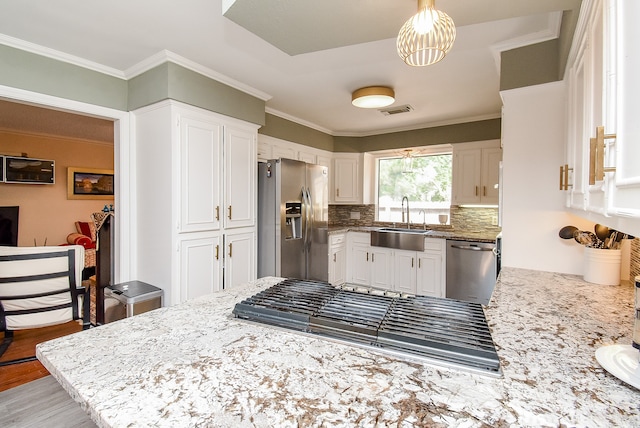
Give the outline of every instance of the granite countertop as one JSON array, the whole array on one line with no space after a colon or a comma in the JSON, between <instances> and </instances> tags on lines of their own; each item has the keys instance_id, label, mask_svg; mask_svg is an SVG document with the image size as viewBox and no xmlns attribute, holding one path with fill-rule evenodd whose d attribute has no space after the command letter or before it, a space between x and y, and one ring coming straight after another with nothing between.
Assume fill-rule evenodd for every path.
<instances>
[{"instance_id":1,"label":"granite countertop","mask_svg":"<svg viewBox=\"0 0 640 428\"><path fill-rule=\"evenodd\" d=\"M640 392L610 375L599 366L593 354L600 345L631 342L633 322L633 286L628 283L614 287L586 283L578 276L505 268L485 312L501 362L503 376L498 378L407 360L328 340L235 319L230 313L235 303L277 282L278 278L265 278L245 285L40 344L36 354L50 372L101 427L144 426L230 426L237 427L350 426L393 427L428 426L478 427L489 426L640 426Z\"/></svg>"},{"instance_id":2,"label":"granite countertop","mask_svg":"<svg viewBox=\"0 0 640 428\"><path fill-rule=\"evenodd\" d=\"M426 229L427 237L434 238L483 242L495 242L498 232L494 231L474 231L459 229L448 228L444 229L438 226L438 229ZM379 229L385 226L333 226L328 228L328 234L332 235L349 232L363 232L367 233Z\"/></svg>"}]
</instances>

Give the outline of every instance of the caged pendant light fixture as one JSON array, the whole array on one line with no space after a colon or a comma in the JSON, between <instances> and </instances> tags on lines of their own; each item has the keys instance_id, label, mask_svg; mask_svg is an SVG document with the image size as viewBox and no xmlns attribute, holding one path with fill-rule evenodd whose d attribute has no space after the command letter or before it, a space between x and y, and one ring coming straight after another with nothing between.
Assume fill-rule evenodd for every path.
<instances>
[{"instance_id":1,"label":"caged pendant light fixture","mask_svg":"<svg viewBox=\"0 0 640 428\"><path fill-rule=\"evenodd\" d=\"M405 63L411 66L424 66L436 63L443 59L452 47L456 36L456 30L453 20L444 12L435 9L435 0L418 0L418 13L408 19L400 30L397 39L397 50L399 55Z\"/></svg>"}]
</instances>

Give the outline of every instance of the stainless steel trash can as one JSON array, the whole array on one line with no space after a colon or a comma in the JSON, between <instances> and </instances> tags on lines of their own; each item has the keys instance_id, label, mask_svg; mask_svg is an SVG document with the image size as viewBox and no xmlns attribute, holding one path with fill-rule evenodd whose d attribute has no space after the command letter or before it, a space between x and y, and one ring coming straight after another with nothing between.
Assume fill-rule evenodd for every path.
<instances>
[{"instance_id":1,"label":"stainless steel trash can","mask_svg":"<svg viewBox=\"0 0 640 428\"><path fill-rule=\"evenodd\" d=\"M143 313L163 306L163 290L152 285L139 281L131 281L105 287L104 291L105 301L105 323L111 322Z\"/></svg>"}]
</instances>

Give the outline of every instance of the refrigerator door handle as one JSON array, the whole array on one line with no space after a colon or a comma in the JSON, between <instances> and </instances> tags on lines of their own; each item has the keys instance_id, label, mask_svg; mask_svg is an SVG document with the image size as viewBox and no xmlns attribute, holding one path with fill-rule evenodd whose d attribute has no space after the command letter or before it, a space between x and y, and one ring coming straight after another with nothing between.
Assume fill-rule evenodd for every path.
<instances>
[{"instance_id":1,"label":"refrigerator door handle","mask_svg":"<svg viewBox=\"0 0 640 428\"><path fill-rule=\"evenodd\" d=\"M309 251L311 246L312 241L310 236L310 232L315 222L315 218L310 191L308 187L306 191L307 201L307 228L306 232L307 248Z\"/></svg>"},{"instance_id":2,"label":"refrigerator door handle","mask_svg":"<svg viewBox=\"0 0 640 428\"><path fill-rule=\"evenodd\" d=\"M306 252L307 243L308 237L308 212L309 208L306 197L305 187L303 186L301 189L301 195L302 209L301 218L303 223L301 228L302 238L303 243L302 246L302 253Z\"/></svg>"}]
</instances>

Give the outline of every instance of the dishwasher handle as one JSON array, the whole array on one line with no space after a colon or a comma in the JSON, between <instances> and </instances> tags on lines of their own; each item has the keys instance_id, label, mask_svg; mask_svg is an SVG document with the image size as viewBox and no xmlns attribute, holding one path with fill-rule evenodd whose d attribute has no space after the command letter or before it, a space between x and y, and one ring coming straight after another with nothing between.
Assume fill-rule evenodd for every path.
<instances>
[{"instance_id":1,"label":"dishwasher handle","mask_svg":"<svg viewBox=\"0 0 640 428\"><path fill-rule=\"evenodd\" d=\"M481 247L466 245L457 245L453 244L452 246L451 244L451 248L461 249L462 250L483 251L494 251L494 248L488 247Z\"/></svg>"}]
</instances>

